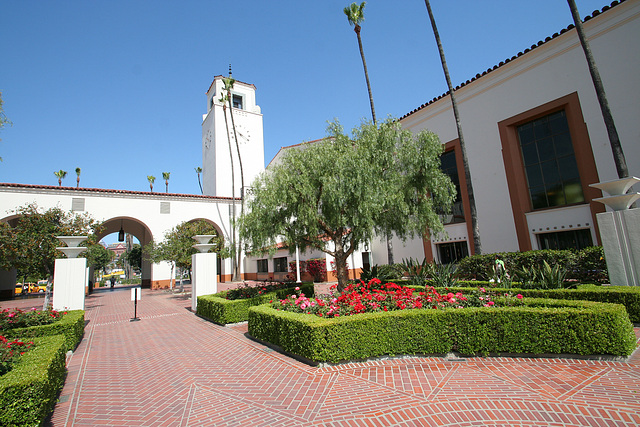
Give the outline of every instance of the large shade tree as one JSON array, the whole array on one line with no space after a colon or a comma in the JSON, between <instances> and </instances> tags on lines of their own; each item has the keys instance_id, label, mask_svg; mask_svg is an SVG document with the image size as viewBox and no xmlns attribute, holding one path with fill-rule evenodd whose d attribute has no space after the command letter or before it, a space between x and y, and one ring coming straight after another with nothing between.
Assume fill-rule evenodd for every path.
<instances>
[{"instance_id":1,"label":"large shade tree","mask_svg":"<svg viewBox=\"0 0 640 427\"><path fill-rule=\"evenodd\" d=\"M249 200L247 212L240 220L240 231L246 249L256 253L267 252L283 239L293 247L318 249L334 257L338 281L338 291L344 289L348 280L347 259L356 249L372 239L394 233L401 238L423 236L431 230L438 232L444 230L437 209L449 210L456 190L448 176L441 171L439 157L442 152L442 146L436 134L426 131L414 135L389 118L377 126L369 121L354 129L350 137L336 121L328 126L328 138L321 142L311 144L303 150L290 149L280 163L268 169L254 183L253 198Z\"/></svg>"},{"instance_id":2,"label":"large shade tree","mask_svg":"<svg viewBox=\"0 0 640 427\"><path fill-rule=\"evenodd\" d=\"M173 269L177 268L191 272L192 260L191 256L198 252L192 247L196 242L192 237L196 235L213 235L215 236L210 243L216 244L211 248L210 252L216 252L222 258L228 257L228 251L224 246L223 241L215 227L211 224L204 220L199 220L190 222L184 222L165 233L163 241L157 243L155 242L146 245L143 252L148 260L155 263L165 261L170 263L172 270L171 275L173 278ZM173 288L173 281L170 286Z\"/></svg>"},{"instance_id":3,"label":"large shade tree","mask_svg":"<svg viewBox=\"0 0 640 427\"><path fill-rule=\"evenodd\" d=\"M55 249L64 245L56 236L89 235L89 240L82 244L88 246L96 243L96 234L100 229L101 225L87 214L80 215L71 213L56 207L44 211L35 204L30 204L17 208L14 212L17 216L12 224L0 223L0 268L7 270L16 268L20 274L30 276L46 277L48 281L47 290L44 307L48 307L53 276L55 259L64 257L63 253Z\"/></svg>"}]
</instances>

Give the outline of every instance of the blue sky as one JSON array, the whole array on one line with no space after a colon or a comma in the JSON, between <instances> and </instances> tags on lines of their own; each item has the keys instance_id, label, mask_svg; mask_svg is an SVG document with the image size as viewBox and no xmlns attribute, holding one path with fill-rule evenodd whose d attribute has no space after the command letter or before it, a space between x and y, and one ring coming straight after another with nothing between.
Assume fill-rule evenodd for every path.
<instances>
[{"instance_id":1,"label":"blue sky","mask_svg":"<svg viewBox=\"0 0 640 427\"><path fill-rule=\"evenodd\" d=\"M156 191L164 191L162 171L171 172L169 192L199 194L195 167L201 166L201 122L207 107L205 93L215 75L227 74L231 62L235 79L257 85L256 97L264 116L265 158L267 164L281 147L325 136L326 122L337 117L348 130L370 115L366 86L355 34L341 11L350 1L275 1L239 0L233 2L189 0L179 1L150 0L66 1L4 0L0 17L0 83L6 115L14 124L0 132L0 182L45 185L58 185L53 172L62 169L70 172L62 185L75 186L75 168L80 166L82 187L148 191L147 175L157 176ZM366 4L362 36L378 119L390 115L398 117L447 91L424 1L370 1ZM467 80L569 25L573 21L565 0L509 1L431 0L454 86ZM582 18L609 3L599 0L576 0Z\"/></svg>"}]
</instances>

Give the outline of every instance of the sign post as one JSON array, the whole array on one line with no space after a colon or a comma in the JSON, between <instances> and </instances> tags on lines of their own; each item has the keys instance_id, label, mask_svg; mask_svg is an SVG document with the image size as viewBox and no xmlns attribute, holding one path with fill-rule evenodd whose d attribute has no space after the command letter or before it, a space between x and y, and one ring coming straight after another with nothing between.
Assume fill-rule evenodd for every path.
<instances>
[{"instance_id":1,"label":"sign post","mask_svg":"<svg viewBox=\"0 0 640 427\"><path fill-rule=\"evenodd\" d=\"M135 287L131 289L131 300L134 301L134 318L130 319L130 322L142 320L139 318L137 318L137 301L141 299L141 288L139 287Z\"/></svg>"}]
</instances>

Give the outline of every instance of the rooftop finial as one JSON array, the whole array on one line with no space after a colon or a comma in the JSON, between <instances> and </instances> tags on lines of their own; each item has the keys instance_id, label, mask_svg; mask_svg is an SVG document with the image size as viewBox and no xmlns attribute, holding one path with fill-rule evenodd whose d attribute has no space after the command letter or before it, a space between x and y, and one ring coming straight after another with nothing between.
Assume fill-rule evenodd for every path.
<instances>
[{"instance_id":1,"label":"rooftop finial","mask_svg":"<svg viewBox=\"0 0 640 427\"><path fill-rule=\"evenodd\" d=\"M230 63L229 66L229 77L232 77L232 68Z\"/></svg>"}]
</instances>

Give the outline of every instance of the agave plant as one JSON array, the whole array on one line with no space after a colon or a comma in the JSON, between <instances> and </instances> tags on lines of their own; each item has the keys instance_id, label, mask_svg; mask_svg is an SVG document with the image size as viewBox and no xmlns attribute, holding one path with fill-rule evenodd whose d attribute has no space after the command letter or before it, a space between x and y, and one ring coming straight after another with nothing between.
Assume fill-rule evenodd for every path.
<instances>
[{"instance_id":1,"label":"agave plant","mask_svg":"<svg viewBox=\"0 0 640 427\"><path fill-rule=\"evenodd\" d=\"M539 281L541 286L546 289L559 289L564 287L564 282L568 272L567 269L560 265L551 266L545 261L543 261L543 265L539 272Z\"/></svg>"},{"instance_id":2,"label":"agave plant","mask_svg":"<svg viewBox=\"0 0 640 427\"><path fill-rule=\"evenodd\" d=\"M410 285L420 286L424 286L427 280L428 279L433 276L433 263L428 262L426 258L421 262L416 259L411 258L407 259L403 259L402 266L404 274L408 276Z\"/></svg>"},{"instance_id":3,"label":"agave plant","mask_svg":"<svg viewBox=\"0 0 640 427\"><path fill-rule=\"evenodd\" d=\"M435 264L434 262L431 266L432 271L431 273L432 277L427 280L427 284L436 288L441 287L453 287L458 286L459 280L457 276L457 265L453 264Z\"/></svg>"},{"instance_id":4,"label":"agave plant","mask_svg":"<svg viewBox=\"0 0 640 427\"><path fill-rule=\"evenodd\" d=\"M521 269L515 271L514 274L518 282L520 282L522 288L528 289L532 289L536 287L538 283L538 271L534 268L528 268L523 266Z\"/></svg>"}]
</instances>

